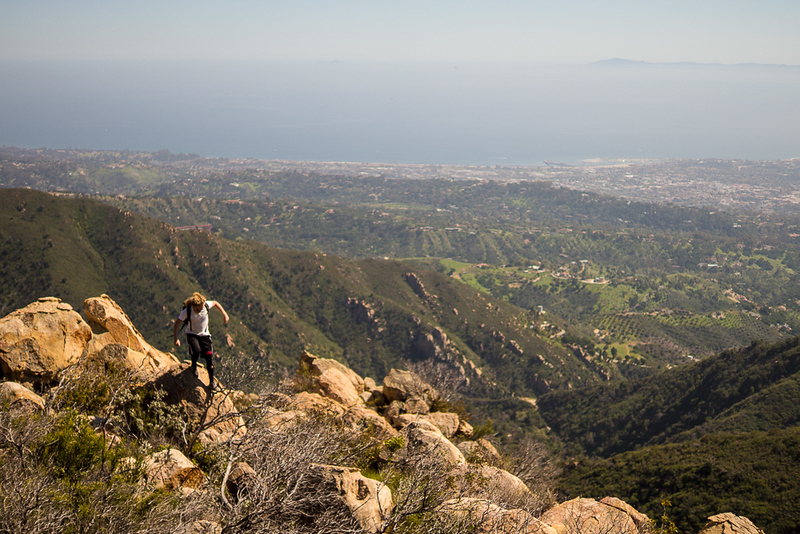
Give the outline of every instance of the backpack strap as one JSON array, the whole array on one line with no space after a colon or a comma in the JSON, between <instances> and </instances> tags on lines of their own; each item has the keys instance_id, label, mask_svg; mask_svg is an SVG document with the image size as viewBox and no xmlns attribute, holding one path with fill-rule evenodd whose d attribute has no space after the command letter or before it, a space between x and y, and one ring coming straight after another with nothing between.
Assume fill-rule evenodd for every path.
<instances>
[{"instance_id":1,"label":"backpack strap","mask_svg":"<svg viewBox=\"0 0 800 534\"><path fill-rule=\"evenodd\" d=\"M188 322L190 331L192 329L191 322L191 306L185 306L184 308L186 311L186 319L181 326L179 330L179 333L183 331L187 324Z\"/></svg>"}]
</instances>

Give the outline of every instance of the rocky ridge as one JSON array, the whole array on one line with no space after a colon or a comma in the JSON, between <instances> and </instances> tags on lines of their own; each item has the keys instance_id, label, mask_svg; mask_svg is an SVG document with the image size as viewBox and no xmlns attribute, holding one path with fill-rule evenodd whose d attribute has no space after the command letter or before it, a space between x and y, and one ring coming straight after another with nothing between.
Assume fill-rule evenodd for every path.
<instances>
[{"instance_id":1,"label":"rocky ridge","mask_svg":"<svg viewBox=\"0 0 800 534\"><path fill-rule=\"evenodd\" d=\"M220 387L208 388L208 376L202 368L197 377L173 355L159 351L146 342L121 308L107 294L84 301L85 318L57 298L46 297L0 319L0 427L12 430L15 420L52 416L62 402L67 386L101 375L123 377L123 386L109 393L111 399L95 413L80 414L108 451L120 449L126 443L144 443L154 435L146 420L159 410L174 417L179 437L152 453L121 458L114 468L115 477L128 472L134 482L131 498L143 504L165 493L176 496L194 511L173 518L170 530L186 534L206 532L364 532L514 532L556 534L587 532L645 533L656 528L648 518L617 498L599 500L580 498L554 505L551 495L538 494L511 472L492 443L475 435L470 424L455 413L445 411L437 390L409 371L392 369L381 383L360 376L339 362L302 352L296 373L281 389L258 396ZM727 513L713 516L705 532L760 532L747 520ZM0 472L10 468L10 462L30 461L9 430L0 439ZM8 477L0 476L0 494L9 492ZM135 413L136 399L145 407ZM13 519L13 508L1 514Z\"/></svg>"}]
</instances>

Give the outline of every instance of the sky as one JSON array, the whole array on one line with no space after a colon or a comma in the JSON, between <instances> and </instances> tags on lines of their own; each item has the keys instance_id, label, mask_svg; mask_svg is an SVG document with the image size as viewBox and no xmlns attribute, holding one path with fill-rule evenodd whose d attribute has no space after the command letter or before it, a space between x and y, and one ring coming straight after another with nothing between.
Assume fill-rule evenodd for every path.
<instances>
[{"instance_id":1,"label":"sky","mask_svg":"<svg viewBox=\"0 0 800 534\"><path fill-rule=\"evenodd\" d=\"M581 64L615 57L650 62L750 63L800 65L800 3L796 0L459 0L234 0L218 1L196 0L0 0L0 60L145 60L392 61L522 62L536 64Z\"/></svg>"}]
</instances>

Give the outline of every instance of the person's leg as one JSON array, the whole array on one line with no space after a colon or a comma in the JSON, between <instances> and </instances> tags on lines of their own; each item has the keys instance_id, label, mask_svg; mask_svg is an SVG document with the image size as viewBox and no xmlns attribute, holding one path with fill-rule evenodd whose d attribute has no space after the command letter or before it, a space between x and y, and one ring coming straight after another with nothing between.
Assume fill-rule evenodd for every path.
<instances>
[{"instance_id":1,"label":"person's leg","mask_svg":"<svg viewBox=\"0 0 800 534\"><path fill-rule=\"evenodd\" d=\"M209 387L213 388L214 382L213 353L213 348L211 338L203 335L200 339L200 351L206 362L206 366L209 376Z\"/></svg>"},{"instance_id":2,"label":"person's leg","mask_svg":"<svg viewBox=\"0 0 800 534\"><path fill-rule=\"evenodd\" d=\"M198 358L201 353L201 349L200 342L198 336L192 335L187 335L187 342L189 349L191 360L191 370L195 377L199 376L198 375L197 368L197 362Z\"/></svg>"},{"instance_id":3,"label":"person's leg","mask_svg":"<svg viewBox=\"0 0 800 534\"><path fill-rule=\"evenodd\" d=\"M214 383L214 377L213 356L213 352L209 350L205 355L206 364L209 376L209 387L213 387Z\"/></svg>"}]
</instances>

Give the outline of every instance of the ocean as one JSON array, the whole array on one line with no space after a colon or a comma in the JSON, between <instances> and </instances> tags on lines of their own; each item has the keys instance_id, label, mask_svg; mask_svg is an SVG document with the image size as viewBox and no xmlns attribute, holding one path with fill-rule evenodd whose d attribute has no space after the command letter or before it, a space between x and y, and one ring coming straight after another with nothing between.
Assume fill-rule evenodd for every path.
<instances>
[{"instance_id":1,"label":"ocean","mask_svg":"<svg viewBox=\"0 0 800 534\"><path fill-rule=\"evenodd\" d=\"M117 149L195 153L201 156L290 160L483 165L542 165L545 160L575 164L595 158L709 158L767 160L800 157L800 67L752 65L653 64L613 61L571 66L476 64L185 62L0 62L0 145L26 147Z\"/></svg>"}]
</instances>

